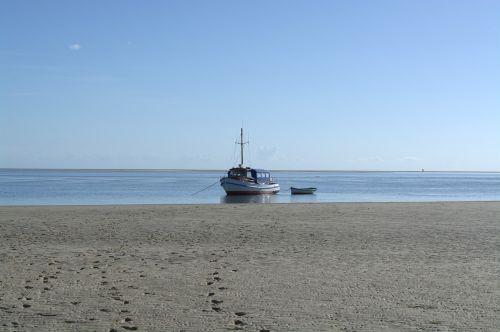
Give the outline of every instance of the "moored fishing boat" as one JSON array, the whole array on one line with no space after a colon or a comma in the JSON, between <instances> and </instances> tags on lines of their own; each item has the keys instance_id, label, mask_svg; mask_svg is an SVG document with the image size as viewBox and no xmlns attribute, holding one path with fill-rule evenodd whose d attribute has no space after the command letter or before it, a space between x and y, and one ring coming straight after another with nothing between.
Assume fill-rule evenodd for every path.
<instances>
[{"instance_id":1,"label":"moored fishing boat","mask_svg":"<svg viewBox=\"0 0 500 332\"><path fill-rule=\"evenodd\" d=\"M280 189L279 184L271 176L269 171L261 169L256 169L244 166L243 147L247 142L243 142L243 129L241 129L241 141L236 143L240 145L241 150L241 161L237 168L235 167L228 170L227 175L220 179L220 184L228 195L251 195L274 194L278 193Z\"/></svg>"},{"instance_id":2,"label":"moored fishing boat","mask_svg":"<svg viewBox=\"0 0 500 332\"><path fill-rule=\"evenodd\" d=\"M314 194L317 189L318 188L313 187L303 188L290 187L291 193L292 194Z\"/></svg>"}]
</instances>

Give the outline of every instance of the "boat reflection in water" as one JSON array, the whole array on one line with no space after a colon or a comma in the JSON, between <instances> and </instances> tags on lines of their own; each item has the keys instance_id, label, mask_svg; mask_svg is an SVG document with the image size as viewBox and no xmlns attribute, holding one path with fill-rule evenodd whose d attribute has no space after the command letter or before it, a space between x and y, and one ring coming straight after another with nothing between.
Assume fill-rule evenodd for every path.
<instances>
[{"instance_id":1,"label":"boat reflection in water","mask_svg":"<svg viewBox=\"0 0 500 332\"><path fill-rule=\"evenodd\" d=\"M313 203L319 201L317 195L292 195L275 194L271 195L244 195L236 196L230 195L220 196L220 203L227 203L231 204L238 203L255 203L259 204L274 203Z\"/></svg>"},{"instance_id":2,"label":"boat reflection in water","mask_svg":"<svg viewBox=\"0 0 500 332\"><path fill-rule=\"evenodd\" d=\"M290 203L310 203L317 202L317 195L290 195Z\"/></svg>"},{"instance_id":3,"label":"boat reflection in water","mask_svg":"<svg viewBox=\"0 0 500 332\"><path fill-rule=\"evenodd\" d=\"M277 202L276 197L276 195L245 195L235 196L227 195L221 197L221 203L227 203L231 204L238 203L270 203Z\"/></svg>"}]
</instances>

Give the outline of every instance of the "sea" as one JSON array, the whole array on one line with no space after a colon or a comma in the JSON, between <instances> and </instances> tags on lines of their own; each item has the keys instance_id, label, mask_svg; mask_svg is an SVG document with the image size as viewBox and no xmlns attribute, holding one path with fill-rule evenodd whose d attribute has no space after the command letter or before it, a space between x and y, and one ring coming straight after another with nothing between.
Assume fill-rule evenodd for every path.
<instances>
[{"instance_id":1,"label":"sea","mask_svg":"<svg viewBox=\"0 0 500 332\"><path fill-rule=\"evenodd\" d=\"M360 172L338 171L276 171L271 173L279 182L281 190L277 195L263 196L226 196L218 181L226 171L158 170L59 170L37 169L0 169L0 205L97 205L120 204L212 204L241 203L313 203L336 202L418 202L441 201L500 201L500 173L470 172ZM313 195L290 195L290 186L299 187L317 187L317 192Z\"/></svg>"}]
</instances>

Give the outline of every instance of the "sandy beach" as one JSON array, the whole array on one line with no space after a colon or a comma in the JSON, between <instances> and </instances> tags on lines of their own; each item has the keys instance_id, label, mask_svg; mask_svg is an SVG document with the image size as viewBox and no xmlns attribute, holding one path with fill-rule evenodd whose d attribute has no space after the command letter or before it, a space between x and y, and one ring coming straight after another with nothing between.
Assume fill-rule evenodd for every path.
<instances>
[{"instance_id":1,"label":"sandy beach","mask_svg":"<svg viewBox=\"0 0 500 332\"><path fill-rule=\"evenodd\" d=\"M0 331L228 331L498 331L500 327L500 202L316 204L276 204L78 206L0 207Z\"/></svg>"}]
</instances>

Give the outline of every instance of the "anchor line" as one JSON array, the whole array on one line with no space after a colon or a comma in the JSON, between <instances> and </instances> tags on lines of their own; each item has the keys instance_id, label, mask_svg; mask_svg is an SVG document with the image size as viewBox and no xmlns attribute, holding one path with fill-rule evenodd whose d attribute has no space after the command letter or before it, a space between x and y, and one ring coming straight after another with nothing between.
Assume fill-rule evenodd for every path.
<instances>
[{"instance_id":1,"label":"anchor line","mask_svg":"<svg viewBox=\"0 0 500 332\"><path fill-rule=\"evenodd\" d=\"M192 194L192 196L193 196L207 189L208 189L218 183L219 183L219 179L218 181L198 191Z\"/></svg>"}]
</instances>

